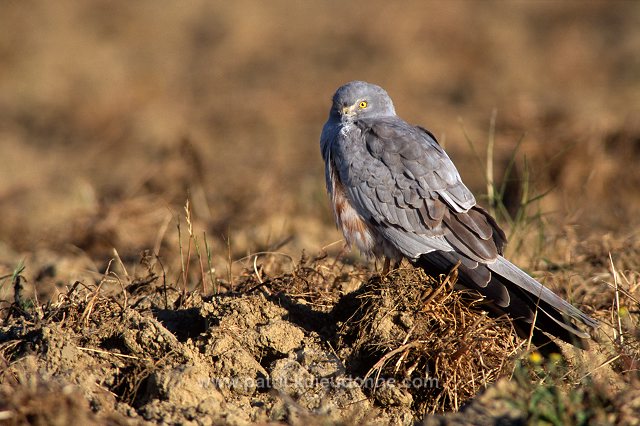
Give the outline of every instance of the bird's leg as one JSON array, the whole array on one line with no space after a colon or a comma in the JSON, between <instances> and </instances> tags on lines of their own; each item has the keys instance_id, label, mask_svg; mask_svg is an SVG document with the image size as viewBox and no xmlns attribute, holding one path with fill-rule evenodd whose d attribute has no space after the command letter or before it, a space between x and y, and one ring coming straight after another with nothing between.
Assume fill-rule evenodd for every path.
<instances>
[{"instance_id":1,"label":"bird's leg","mask_svg":"<svg viewBox=\"0 0 640 426\"><path fill-rule=\"evenodd\" d=\"M391 265L391 260L389 257L385 257L385 260L382 273L383 276L387 275L390 271L398 269L401 264L402 260L402 259L398 260L394 262L392 268Z\"/></svg>"},{"instance_id":2,"label":"bird's leg","mask_svg":"<svg viewBox=\"0 0 640 426\"><path fill-rule=\"evenodd\" d=\"M384 265L383 267L382 276L386 276L388 274L390 266L391 259L389 257L385 257Z\"/></svg>"}]
</instances>

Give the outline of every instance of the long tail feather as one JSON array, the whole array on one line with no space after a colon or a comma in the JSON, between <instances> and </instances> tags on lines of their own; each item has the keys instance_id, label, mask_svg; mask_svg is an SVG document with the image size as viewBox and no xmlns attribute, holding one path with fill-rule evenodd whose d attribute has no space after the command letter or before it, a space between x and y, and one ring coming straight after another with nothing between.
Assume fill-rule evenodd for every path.
<instances>
[{"instance_id":1,"label":"long tail feather","mask_svg":"<svg viewBox=\"0 0 640 426\"><path fill-rule=\"evenodd\" d=\"M508 313L521 337L528 337L535 321L535 326L532 340L537 346L551 343L548 337L539 331L556 337L577 347L587 349L589 345L590 335L583 327L594 328L598 326L597 322L547 288L501 256L493 263L487 264L471 261L455 252L435 251L422 256L413 262L432 275L437 274L448 273L456 263L461 262L458 271L458 284L466 288L475 290L486 298L488 310L497 315Z\"/></svg>"}]
</instances>

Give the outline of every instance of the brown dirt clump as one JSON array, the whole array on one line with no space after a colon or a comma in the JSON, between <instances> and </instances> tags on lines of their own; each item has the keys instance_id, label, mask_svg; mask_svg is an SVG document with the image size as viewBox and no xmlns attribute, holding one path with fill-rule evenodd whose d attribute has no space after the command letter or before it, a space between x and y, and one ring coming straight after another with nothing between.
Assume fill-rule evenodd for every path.
<instances>
[{"instance_id":1,"label":"brown dirt clump","mask_svg":"<svg viewBox=\"0 0 640 426\"><path fill-rule=\"evenodd\" d=\"M353 295L359 307L340 329L344 341L353 341L352 363L362 364L366 359L370 362L357 366L360 371L370 368L364 376L373 380L369 384L377 401L385 405L408 405L424 412L456 411L470 398L500 377L511 374L513 368L513 361L522 348L509 320L491 318L482 309L482 297L452 290L456 277L455 271L448 276L441 276L439 280L428 276L418 269L399 269L383 278L376 276ZM377 386L378 379L384 386Z\"/></svg>"}]
</instances>

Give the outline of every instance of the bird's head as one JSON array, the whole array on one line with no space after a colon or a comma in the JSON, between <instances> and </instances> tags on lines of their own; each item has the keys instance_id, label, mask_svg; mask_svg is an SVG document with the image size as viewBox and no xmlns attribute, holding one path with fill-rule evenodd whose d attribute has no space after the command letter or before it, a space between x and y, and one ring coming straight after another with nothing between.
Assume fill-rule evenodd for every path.
<instances>
[{"instance_id":1,"label":"bird's head","mask_svg":"<svg viewBox=\"0 0 640 426\"><path fill-rule=\"evenodd\" d=\"M333 97L332 107L330 113L331 117L343 122L347 122L365 118L391 116L395 115L395 110L392 101L386 91L379 86L362 81L352 81L338 88Z\"/></svg>"}]
</instances>

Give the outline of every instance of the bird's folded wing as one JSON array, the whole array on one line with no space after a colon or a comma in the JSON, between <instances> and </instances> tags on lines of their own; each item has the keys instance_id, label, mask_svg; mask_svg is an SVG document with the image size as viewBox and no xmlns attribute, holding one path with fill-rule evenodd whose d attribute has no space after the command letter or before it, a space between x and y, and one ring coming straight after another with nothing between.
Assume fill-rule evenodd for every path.
<instances>
[{"instance_id":1,"label":"bird's folded wing","mask_svg":"<svg viewBox=\"0 0 640 426\"><path fill-rule=\"evenodd\" d=\"M433 250L458 251L471 259L483 262L493 262L501 251L506 238L493 219L475 204L475 198L463 183L456 168L432 135L423 129L412 126L395 116L373 120L360 120L356 122L359 132L354 138L335 145L335 149L341 149L340 155L334 155L336 169L350 199L359 214L373 225L406 256L414 259Z\"/></svg>"}]
</instances>

